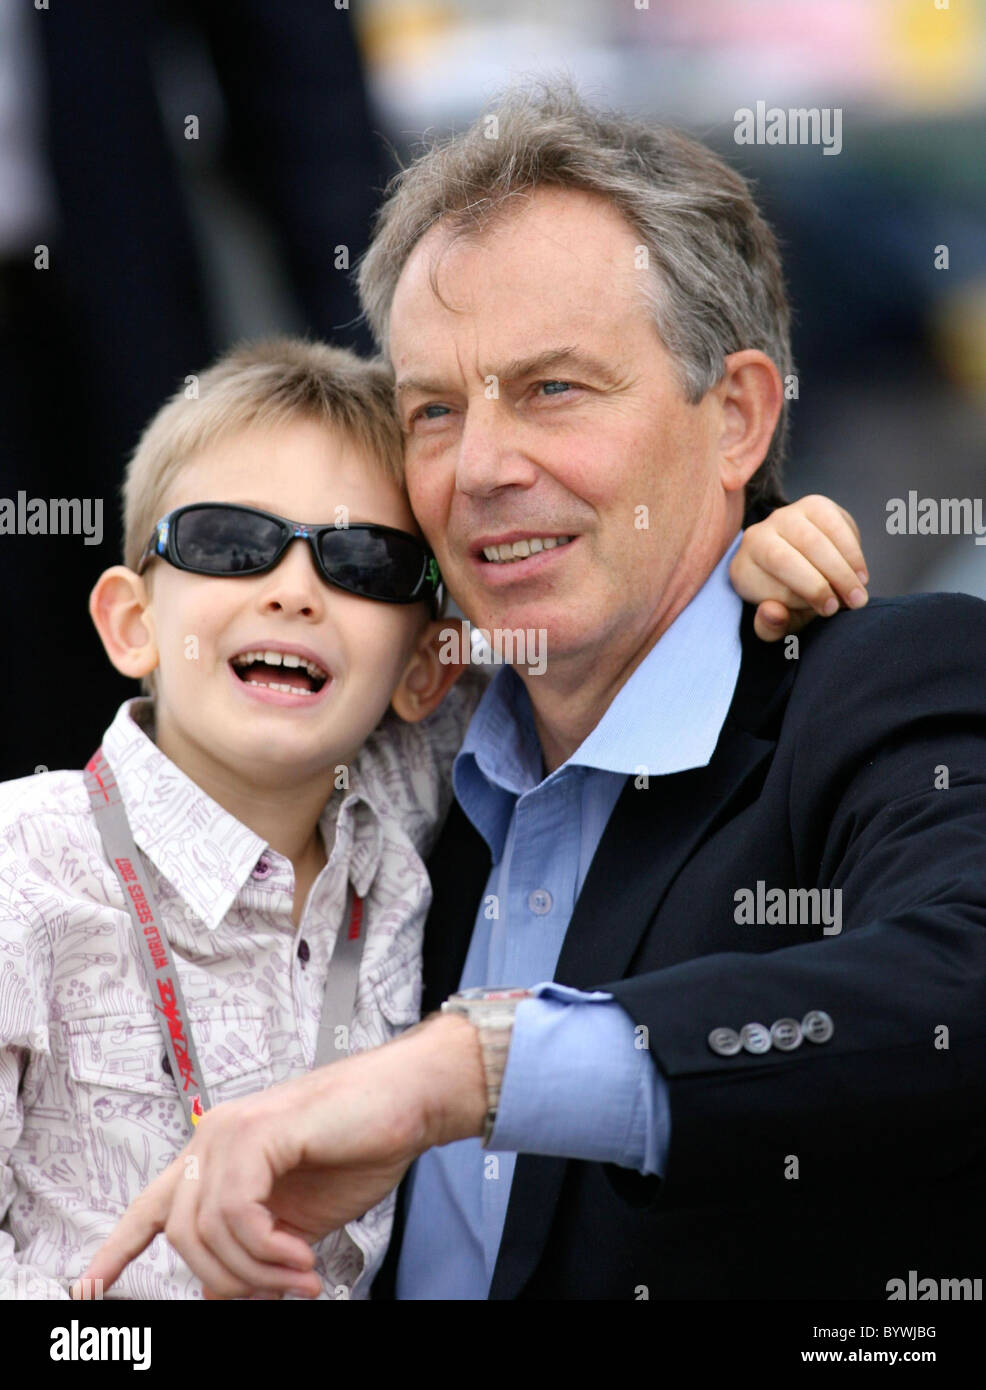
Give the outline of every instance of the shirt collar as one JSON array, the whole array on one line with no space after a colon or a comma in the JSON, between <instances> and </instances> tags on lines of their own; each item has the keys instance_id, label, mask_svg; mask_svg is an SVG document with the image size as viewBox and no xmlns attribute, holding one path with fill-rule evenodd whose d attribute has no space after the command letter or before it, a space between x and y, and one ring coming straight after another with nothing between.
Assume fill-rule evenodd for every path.
<instances>
[{"instance_id":1,"label":"shirt collar","mask_svg":"<svg viewBox=\"0 0 986 1390\"><path fill-rule=\"evenodd\" d=\"M743 535L739 532L705 582L613 698L601 719L567 761L543 780L549 781L573 766L625 774L665 775L705 765L711 760L733 695L743 656L739 628L743 602L729 583L728 567ZM500 668L481 698L452 769L456 795L499 859L514 798L542 782L542 754L527 688L510 666Z\"/></svg>"},{"instance_id":2,"label":"shirt collar","mask_svg":"<svg viewBox=\"0 0 986 1390\"><path fill-rule=\"evenodd\" d=\"M118 784L134 841L211 931L220 925L262 856L275 853L263 839L216 802L154 744L154 701L140 696L124 702L103 737L102 748ZM329 853L337 836L349 865L349 877L357 893L364 898L376 874L382 852L382 833L378 812L363 787L357 767L349 766L349 789L342 799L332 795L318 820Z\"/></svg>"},{"instance_id":3,"label":"shirt collar","mask_svg":"<svg viewBox=\"0 0 986 1390\"><path fill-rule=\"evenodd\" d=\"M651 775L666 775L709 764L736 687L742 656L740 629L743 602L730 583L727 570L742 537L739 533L702 586L617 693L603 717L567 762L622 773L646 771Z\"/></svg>"}]
</instances>

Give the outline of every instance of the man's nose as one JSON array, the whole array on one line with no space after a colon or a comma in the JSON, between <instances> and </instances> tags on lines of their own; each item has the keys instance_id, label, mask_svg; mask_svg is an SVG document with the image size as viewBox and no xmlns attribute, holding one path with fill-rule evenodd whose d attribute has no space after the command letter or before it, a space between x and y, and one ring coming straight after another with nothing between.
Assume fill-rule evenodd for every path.
<instances>
[{"instance_id":1,"label":"man's nose","mask_svg":"<svg viewBox=\"0 0 986 1390\"><path fill-rule=\"evenodd\" d=\"M535 471L533 463L522 450L519 429L507 410L500 408L500 401L484 399L469 403L463 423L456 465L456 483L458 490L468 494L484 496L506 485L528 486L534 481Z\"/></svg>"},{"instance_id":2,"label":"man's nose","mask_svg":"<svg viewBox=\"0 0 986 1390\"><path fill-rule=\"evenodd\" d=\"M304 616L320 618L324 612L326 585L317 569L308 539L296 538L290 544L278 564L265 576L260 598L261 606L268 611L283 611L290 614L299 613Z\"/></svg>"}]
</instances>

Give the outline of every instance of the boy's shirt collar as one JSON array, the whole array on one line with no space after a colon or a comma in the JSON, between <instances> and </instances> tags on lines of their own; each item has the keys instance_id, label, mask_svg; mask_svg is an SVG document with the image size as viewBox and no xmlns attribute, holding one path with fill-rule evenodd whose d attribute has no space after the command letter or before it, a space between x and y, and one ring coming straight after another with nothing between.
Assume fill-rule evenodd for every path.
<instances>
[{"instance_id":1,"label":"boy's shirt collar","mask_svg":"<svg viewBox=\"0 0 986 1390\"><path fill-rule=\"evenodd\" d=\"M285 865L289 862L206 793L159 749L153 740L154 710L152 699L139 697L123 702L102 740L102 748L117 780L134 841L210 930L218 928L251 875L266 878L271 870L263 865ZM349 788L341 797L331 796L319 819L327 854L331 854L335 837L355 839L348 859L350 880L356 892L365 898L376 875L384 845L379 813L360 782L358 763L349 767Z\"/></svg>"}]
</instances>

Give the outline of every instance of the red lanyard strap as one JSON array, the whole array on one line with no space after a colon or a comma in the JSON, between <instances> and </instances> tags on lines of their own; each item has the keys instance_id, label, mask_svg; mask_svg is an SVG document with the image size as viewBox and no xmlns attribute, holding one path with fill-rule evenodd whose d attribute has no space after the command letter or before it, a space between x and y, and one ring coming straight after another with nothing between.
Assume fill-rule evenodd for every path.
<instances>
[{"instance_id":1,"label":"red lanyard strap","mask_svg":"<svg viewBox=\"0 0 986 1390\"><path fill-rule=\"evenodd\" d=\"M96 821L107 856L121 883L153 1004L159 1020L171 1068L190 1131L208 1106L209 1102L176 969L164 929L163 920L150 882L144 857L134 843L115 776L100 747L88 762L84 775Z\"/></svg>"},{"instance_id":2,"label":"red lanyard strap","mask_svg":"<svg viewBox=\"0 0 986 1390\"><path fill-rule=\"evenodd\" d=\"M85 767L84 778L106 855L121 883L147 981L190 1132L210 1105L175 964L155 895L151 887L146 861L134 842L119 789L109 763L99 747ZM362 899L351 890L352 903L348 931L339 930L327 977L314 1066L325 1065L349 1054L349 1027L353 1016L364 940Z\"/></svg>"}]
</instances>

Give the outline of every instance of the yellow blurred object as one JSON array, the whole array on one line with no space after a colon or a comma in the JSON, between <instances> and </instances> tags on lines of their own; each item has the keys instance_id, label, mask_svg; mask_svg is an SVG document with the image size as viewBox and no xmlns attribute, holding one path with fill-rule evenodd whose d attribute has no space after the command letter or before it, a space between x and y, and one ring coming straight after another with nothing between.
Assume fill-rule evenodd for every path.
<instances>
[{"instance_id":1,"label":"yellow blurred object","mask_svg":"<svg viewBox=\"0 0 986 1390\"><path fill-rule=\"evenodd\" d=\"M960 386L976 395L986 395L986 279L966 283L940 300L935 308L931 324L931 334L936 354L950 378Z\"/></svg>"},{"instance_id":2,"label":"yellow blurred object","mask_svg":"<svg viewBox=\"0 0 986 1390\"><path fill-rule=\"evenodd\" d=\"M884 0L883 15L885 25L887 76L905 104L945 107L981 100L979 79L986 36L986 8L975 0L948 0L948 8L939 8L933 0Z\"/></svg>"},{"instance_id":3,"label":"yellow blurred object","mask_svg":"<svg viewBox=\"0 0 986 1390\"><path fill-rule=\"evenodd\" d=\"M450 4L427 3L422 0L410 0L406 3L396 3L392 1L371 6L360 5L354 9L354 21L360 46L367 63L386 65L402 59L413 62L426 53L436 39L461 23L463 15L458 8Z\"/></svg>"}]
</instances>

